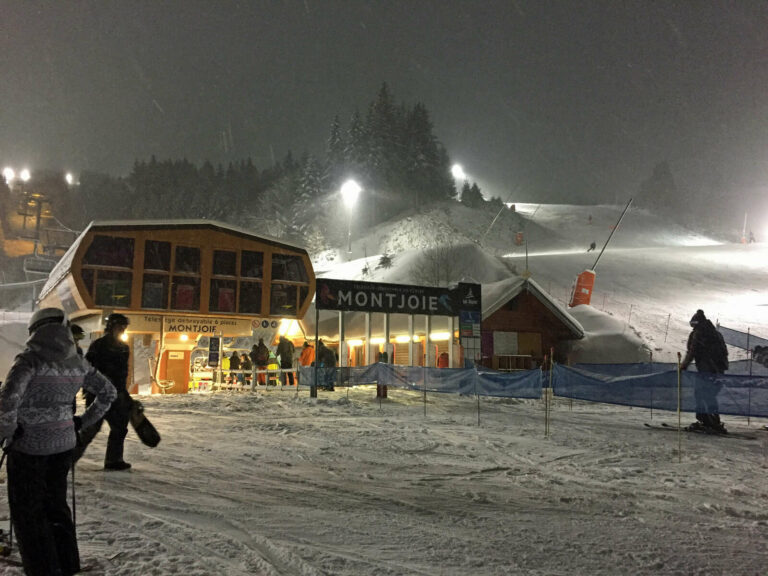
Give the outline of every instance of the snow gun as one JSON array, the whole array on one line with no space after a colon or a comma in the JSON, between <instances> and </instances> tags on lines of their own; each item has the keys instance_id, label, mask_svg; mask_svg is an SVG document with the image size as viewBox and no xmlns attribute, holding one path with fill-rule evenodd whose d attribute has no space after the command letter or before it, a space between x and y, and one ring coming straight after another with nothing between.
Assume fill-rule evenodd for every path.
<instances>
[{"instance_id":1,"label":"snow gun","mask_svg":"<svg viewBox=\"0 0 768 576\"><path fill-rule=\"evenodd\" d=\"M595 262L591 268L584 271L577 276L571 292L571 298L569 303L569 307L573 307L581 304L589 305L591 301L596 275L595 271L598 263L612 237L618 228L632 201L631 197L621 214L617 222L613 227Z\"/></svg>"}]
</instances>

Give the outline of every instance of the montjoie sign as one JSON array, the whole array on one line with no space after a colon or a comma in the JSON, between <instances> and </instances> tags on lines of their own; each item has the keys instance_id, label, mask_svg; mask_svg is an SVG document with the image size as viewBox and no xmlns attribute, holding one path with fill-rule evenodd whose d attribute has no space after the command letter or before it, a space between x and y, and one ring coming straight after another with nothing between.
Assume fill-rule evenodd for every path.
<instances>
[{"instance_id":1,"label":"montjoie sign","mask_svg":"<svg viewBox=\"0 0 768 576\"><path fill-rule=\"evenodd\" d=\"M460 310L481 311L481 285L461 283L454 289L445 288L327 279L316 279L316 306L318 310L356 311L417 315L457 316Z\"/></svg>"}]
</instances>

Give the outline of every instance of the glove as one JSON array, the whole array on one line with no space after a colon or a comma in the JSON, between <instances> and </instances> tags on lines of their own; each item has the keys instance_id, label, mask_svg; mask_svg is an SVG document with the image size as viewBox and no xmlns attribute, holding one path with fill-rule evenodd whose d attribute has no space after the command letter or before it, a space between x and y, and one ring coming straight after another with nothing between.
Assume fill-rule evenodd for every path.
<instances>
[{"instance_id":1,"label":"glove","mask_svg":"<svg viewBox=\"0 0 768 576\"><path fill-rule=\"evenodd\" d=\"M82 428L82 418L79 416L75 415L74 417L73 415L73 420L75 432L79 432Z\"/></svg>"}]
</instances>

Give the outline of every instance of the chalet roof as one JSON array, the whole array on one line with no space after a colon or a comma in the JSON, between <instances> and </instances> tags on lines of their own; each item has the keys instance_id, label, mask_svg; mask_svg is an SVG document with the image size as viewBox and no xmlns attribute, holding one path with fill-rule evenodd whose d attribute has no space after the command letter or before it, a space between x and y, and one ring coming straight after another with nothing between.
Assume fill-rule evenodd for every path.
<instances>
[{"instance_id":1,"label":"chalet roof","mask_svg":"<svg viewBox=\"0 0 768 576\"><path fill-rule=\"evenodd\" d=\"M584 330L579 321L571 315L565 307L557 301L531 278L524 278L520 276L516 276L501 281L482 285L482 319L488 318L508 302L524 291L531 294L557 317L571 332L576 339L584 337Z\"/></svg>"}]
</instances>

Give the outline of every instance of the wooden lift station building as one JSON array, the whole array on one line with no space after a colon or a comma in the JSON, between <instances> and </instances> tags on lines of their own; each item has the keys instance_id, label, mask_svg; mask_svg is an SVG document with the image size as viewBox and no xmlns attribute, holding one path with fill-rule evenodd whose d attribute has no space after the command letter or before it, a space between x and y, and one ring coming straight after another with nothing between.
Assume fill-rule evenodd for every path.
<instances>
[{"instance_id":1,"label":"wooden lift station building","mask_svg":"<svg viewBox=\"0 0 768 576\"><path fill-rule=\"evenodd\" d=\"M93 222L75 241L54 268L40 294L38 301L40 307L60 307L93 338L103 331L103 319L108 313L119 312L130 318L126 342L130 346L132 359L129 377L132 392L159 392L157 381L174 383L169 392L187 392L191 374L203 357L207 358L208 336L223 336L225 354L231 351L248 352L253 337L263 337L268 344L289 325L295 327L309 306L315 292L315 276L308 253L303 248L214 221L186 220L182 221L129 221Z\"/></svg>"}]
</instances>

